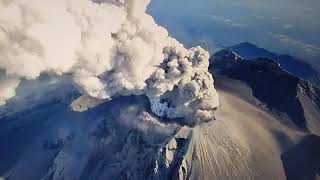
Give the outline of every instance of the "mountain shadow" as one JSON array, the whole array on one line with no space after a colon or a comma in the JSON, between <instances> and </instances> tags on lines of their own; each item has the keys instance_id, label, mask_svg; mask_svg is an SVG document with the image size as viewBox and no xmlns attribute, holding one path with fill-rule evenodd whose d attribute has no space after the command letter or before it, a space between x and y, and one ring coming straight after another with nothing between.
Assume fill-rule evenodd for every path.
<instances>
[{"instance_id":1,"label":"mountain shadow","mask_svg":"<svg viewBox=\"0 0 320 180\"><path fill-rule=\"evenodd\" d=\"M320 176L320 137L315 135L308 135L302 139L300 143L299 143L281 155L281 158L287 179L290 180L315 180L317 175Z\"/></svg>"}]
</instances>

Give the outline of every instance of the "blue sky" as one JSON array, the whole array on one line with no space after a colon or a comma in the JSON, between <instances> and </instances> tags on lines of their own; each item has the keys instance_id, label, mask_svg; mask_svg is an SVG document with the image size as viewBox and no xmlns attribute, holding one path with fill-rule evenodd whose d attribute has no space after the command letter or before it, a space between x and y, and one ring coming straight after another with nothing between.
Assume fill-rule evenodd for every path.
<instances>
[{"instance_id":1,"label":"blue sky","mask_svg":"<svg viewBox=\"0 0 320 180\"><path fill-rule=\"evenodd\" d=\"M165 27L169 30L170 34L188 46L193 46L199 44L210 50L216 49L216 47L223 47L233 45L241 42L248 41L272 51L293 55L311 63L320 68L320 4L320 0L236 0L153 0L148 10L150 14L154 17L159 24Z\"/></svg>"}]
</instances>

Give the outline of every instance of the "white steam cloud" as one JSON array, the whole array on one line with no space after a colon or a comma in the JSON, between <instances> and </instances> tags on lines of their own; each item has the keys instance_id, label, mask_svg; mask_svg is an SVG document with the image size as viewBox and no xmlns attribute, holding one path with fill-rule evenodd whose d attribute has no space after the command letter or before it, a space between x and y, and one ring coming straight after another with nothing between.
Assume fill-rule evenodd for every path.
<instances>
[{"instance_id":1,"label":"white steam cloud","mask_svg":"<svg viewBox=\"0 0 320 180\"><path fill-rule=\"evenodd\" d=\"M22 79L35 79L43 73L51 73L70 76L83 92L93 97L101 99L108 99L116 95L146 94L150 99L153 111L158 115L170 118L186 117L193 114L196 120L209 120L213 117L212 112L219 104L218 98L213 85L213 79L208 70L209 63L208 61L209 55L206 51L199 47L187 50L177 41L169 36L165 29L157 25L152 17L145 13L150 0L56 0L52 1L36 0L0 0L0 104L4 105L6 101L15 96L15 90Z\"/></svg>"}]
</instances>

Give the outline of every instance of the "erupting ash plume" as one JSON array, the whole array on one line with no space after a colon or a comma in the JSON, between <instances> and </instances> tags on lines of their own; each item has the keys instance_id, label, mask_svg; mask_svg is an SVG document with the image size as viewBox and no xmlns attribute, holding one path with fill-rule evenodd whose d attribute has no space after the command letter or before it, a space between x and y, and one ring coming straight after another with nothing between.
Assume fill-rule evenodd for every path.
<instances>
[{"instance_id":1,"label":"erupting ash plume","mask_svg":"<svg viewBox=\"0 0 320 180\"><path fill-rule=\"evenodd\" d=\"M213 117L212 112L219 104L218 98L213 85L213 78L208 71L209 61L208 63L209 54L200 47L185 49L182 44L170 37L165 29L157 25L152 17L145 12L150 0L56 0L52 1L34 0L0 0L0 104L4 105L7 100L15 96L15 90L22 79L34 79L43 73L70 76L83 92L93 97L101 99L109 99L117 95L144 94L149 97L153 110L157 115L170 118L176 118L190 116L190 122L211 120Z\"/></svg>"}]
</instances>

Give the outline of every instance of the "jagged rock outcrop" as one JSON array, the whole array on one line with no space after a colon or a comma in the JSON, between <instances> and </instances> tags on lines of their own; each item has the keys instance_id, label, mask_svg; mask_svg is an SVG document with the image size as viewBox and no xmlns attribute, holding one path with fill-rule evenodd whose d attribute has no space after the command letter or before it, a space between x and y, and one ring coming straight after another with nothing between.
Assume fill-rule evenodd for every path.
<instances>
[{"instance_id":1,"label":"jagged rock outcrop","mask_svg":"<svg viewBox=\"0 0 320 180\"><path fill-rule=\"evenodd\" d=\"M320 120L316 120L320 115L319 111L320 89L301 79L293 75L282 68L279 63L272 59L260 58L248 61L240 57L230 49L225 49L215 54L211 59L211 68L213 73L227 76L230 78L239 80L247 84L252 90L253 96L260 100L268 109L273 110L288 116L296 127L307 130L308 128L311 132L319 134L319 130L315 131L314 129L319 129L320 125ZM312 111L312 113L307 113L307 111Z\"/></svg>"}]
</instances>

